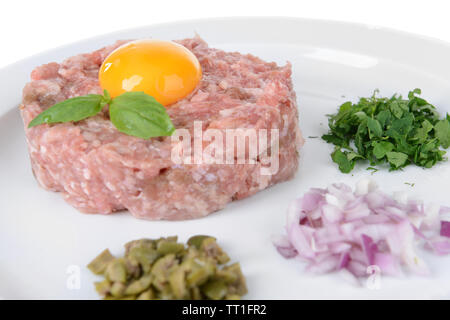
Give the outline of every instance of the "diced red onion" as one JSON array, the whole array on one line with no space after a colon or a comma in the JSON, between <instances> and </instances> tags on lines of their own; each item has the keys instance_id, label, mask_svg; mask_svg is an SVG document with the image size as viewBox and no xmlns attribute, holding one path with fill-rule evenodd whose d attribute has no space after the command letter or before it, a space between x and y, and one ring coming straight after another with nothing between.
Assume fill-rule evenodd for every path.
<instances>
[{"instance_id":1,"label":"diced red onion","mask_svg":"<svg viewBox=\"0 0 450 320\"><path fill-rule=\"evenodd\" d=\"M361 235L362 241L362 246L364 251L369 265L373 265L375 261L375 255L378 251L378 248L376 244L370 237L364 234Z\"/></svg>"},{"instance_id":2,"label":"diced red onion","mask_svg":"<svg viewBox=\"0 0 450 320\"><path fill-rule=\"evenodd\" d=\"M343 218L343 214L342 210L338 207L332 204L326 204L321 207L322 211L321 213L324 219L328 222L335 223L341 221Z\"/></svg>"},{"instance_id":3,"label":"diced red onion","mask_svg":"<svg viewBox=\"0 0 450 320\"><path fill-rule=\"evenodd\" d=\"M430 247L435 253L439 255L443 255L450 254L450 242L447 237L438 236L431 238L428 243L428 247Z\"/></svg>"},{"instance_id":4,"label":"diced red onion","mask_svg":"<svg viewBox=\"0 0 450 320\"><path fill-rule=\"evenodd\" d=\"M399 263L397 259L392 255L388 253L386 253L376 252L374 258L374 265L380 266L379 267L383 274L394 276L398 276L402 274L401 268Z\"/></svg>"},{"instance_id":5,"label":"diced red onion","mask_svg":"<svg viewBox=\"0 0 450 320\"><path fill-rule=\"evenodd\" d=\"M348 251L342 253L339 260L338 269L342 269L347 267L351 259L350 260L350 255Z\"/></svg>"},{"instance_id":6,"label":"diced red onion","mask_svg":"<svg viewBox=\"0 0 450 320\"><path fill-rule=\"evenodd\" d=\"M305 211L309 211L310 212L315 210L323 199L323 195L320 194L313 191L309 191L302 199L301 204L301 209Z\"/></svg>"},{"instance_id":7,"label":"diced red onion","mask_svg":"<svg viewBox=\"0 0 450 320\"><path fill-rule=\"evenodd\" d=\"M315 253L312 247L312 237L314 230L312 227L305 226L298 224L294 224L289 227L288 236L289 240L292 245L297 251L299 255L305 258L314 258Z\"/></svg>"},{"instance_id":8,"label":"diced red onion","mask_svg":"<svg viewBox=\"0 0 450 320\"><path fill-rule=\"evenodd\" d=\"M450 237L450 221L441 221L441 224L440 235L446 237Z\"/></svg>"},{"instance_id":9,"label":"diced red onion","mask_svg":"<svg viewBox=\"0 0 450 320\"><path fill-rule=\"evenodd\" d=\"M295 257L298 253L294 247L291 244L286 236L274 236L273 238L272 236L272 241L275 245L277 249L278 252L284 257L288 259Z\"/></svg>"},{"instance_id":10,"label":"diced red onion","mask_svg":"<svg viewBox=\"0 0 450 320\"><path fill-rule=\"evenodd\" d=\"M307 268L307 271L318 274L327 273L332 271L336 271L337 267L338 264L340 259L339 256L334 255L330 255L321 260L314 263L310 263Z\"/></svg>"},{"instance_id":11,"label":"diced red onion","mask_svg":"<svg viewBox=\"0 0 450 320\"><path fill-rule=\"evenodd\" d=\"M325 189L313 188L302 197L293 201L288 210L287 235L273 240L274 244L281 255L287 258L298 256L308 261L307 271L318 273L338 272L355 277L353 282L359 283L357 278L367 276L368 266L377 265L383 274L397 276L402 275L402 266L415 274L426 275L429 271L424 261L416 255L416 240L420 240L427 248L440 255L450 253L450 220L450 207L424 206L420 201L410 200L404 193L398 193L393 197L381 192L373 181L366 179L357 184L355 191L345 184L334 184ZM443 220L446 214L449 219Z\"/></svg>"},{"instance_id":12,"label":"diced red onion","mask_svg":"<svg viewBox=\"0 0 450 320\"><path fill-rule=\"evenodd\" d=\"M348 264L346 269L352 273L355 277L363 277L367 275L367 270L368 266L362 262L360 262L356 260L350 260Z\"/></svg>"}]
</instances>

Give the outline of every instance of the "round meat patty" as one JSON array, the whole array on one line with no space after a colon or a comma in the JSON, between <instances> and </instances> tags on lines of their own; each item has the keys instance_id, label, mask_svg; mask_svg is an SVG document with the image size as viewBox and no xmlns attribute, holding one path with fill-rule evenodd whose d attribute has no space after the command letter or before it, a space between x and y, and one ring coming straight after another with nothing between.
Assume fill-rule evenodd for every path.
<instances>
[{"instance_id":1,"label":"round meat patty","mask_svg":"<svg viewBox=\"0 0 450 320\"><path fill-rule=\"evenodd\" d=\"M126 42L122 41L91 53L74 56L61 63L51 63L36 68L31 75L32 80L23 90L23 103L20 108L24 123L33 172L40 185L46 189L62 193L66 201L82 212L107 214L127 208L135 217L155 220L160 219L175 220L199 218L224 207L228 202L247 197L272 185L293 177L298 167L298 151L303 141L298 125L298 117L295 91L292 85L290 64L279 68L275 63L267 63L254 56L210 48L201 38L196 38L177 41L193 52L201 64L203 77L195 91L182 100L170 106L167 111L177 129L187 129L194 141L194 121L199 121L201 130L215 129L223 132L227 129L277 129L279 134L278 170L271 175L262 174L261 153L272 151L273 147L269 142L266 148L260 148L256 157L244 163L237 161L230 164L176 163L171 156L173 148L180 144L171 137L153 138L146 140L120 133L111 123L106 109L98 115L75 123L64 123L27 128L28 123L41 112L59 101L89 93L101 94L98 79L98 72L101 64L108 54ZM203 147L207 146L209 142L203 141Z\"/></svg>"}]
</instances>

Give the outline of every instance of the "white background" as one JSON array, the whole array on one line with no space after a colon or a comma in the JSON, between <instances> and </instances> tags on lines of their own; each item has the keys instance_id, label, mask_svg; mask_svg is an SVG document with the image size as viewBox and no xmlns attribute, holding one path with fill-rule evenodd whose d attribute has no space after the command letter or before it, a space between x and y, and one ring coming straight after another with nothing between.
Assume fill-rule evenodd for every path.
<instances>
[{"instance_id":1,"label":"white background","mask_svg":"<svg viewBox=\"0 0 450 320\"><path fill-rule=\"evenodd\" d=\"M322 0L309 1L297 0L147 0L75 0L71 1L41 0L37 1L13 0L3 4L0 19L1 48L0 53L0 67L42 51L78 40L122 29L157 23L188 19L228 16L290 16L355 22L392 28L438 38L450 42L450 2L445 0Z\"/></svg>"}]
</instances>

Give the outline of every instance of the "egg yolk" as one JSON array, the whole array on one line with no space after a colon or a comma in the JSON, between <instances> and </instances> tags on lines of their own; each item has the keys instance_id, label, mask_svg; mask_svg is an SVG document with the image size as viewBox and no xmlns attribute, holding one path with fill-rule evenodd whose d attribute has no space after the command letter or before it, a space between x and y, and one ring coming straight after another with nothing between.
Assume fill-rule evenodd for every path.
<instances>
[{"instance_id":1,"label":"egg yolk","mask_svg":"<svg viewBox=\"0 0 450 320\"><path fill-rule=\"evenodd\" d=\"M108 91L113 98L129 91L142 91L153 97L160 103L165 106L172 104L183 98L193 91L201 79L202 73L200 64L194 54L182 45L169 41L154 40L139 40L128 43L114 50L105 60L102 65L99 72L99 78L100 86Z\"/></svg>"}]
</instances>

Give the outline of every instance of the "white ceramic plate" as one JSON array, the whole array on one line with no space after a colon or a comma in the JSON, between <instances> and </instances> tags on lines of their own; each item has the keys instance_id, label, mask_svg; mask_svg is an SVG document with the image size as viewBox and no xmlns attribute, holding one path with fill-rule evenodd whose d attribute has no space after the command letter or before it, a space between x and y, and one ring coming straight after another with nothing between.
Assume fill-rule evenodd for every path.
<instances>
[{"instance_id":1,"label":"white ceramic plate","mask_svg":"<svg viewBox=\"0 0 450 320\"><path fill-rule=\"evenodd\" d=\"M339 104L346 100L369 95L378 87L384 96L398 92L404 94L416 87L422 88L424 96L440 108L441 113L450 112L450 46L444 43L383 29L334 22L281 18L230 18L192 21L151 26L118 32L68 45L32 57L0 70L0 198L0 296L4 298L28 298L97 299L92 283L97 279L84 266L104 248L109 248L115 254L123 254L123 244L131 239L177 235L184 241L191 235L208 233L216 236L234 260L240 261L248 282L249 293L245 298L256 299L368 298L450 298L450 258L421 253L432 269L433 276L426 278L408 276L401 279L382 277L380 290L355 287L335 275L313 276L303 272L303 266L298 261L282 259L272 245L269 237L283 231L286 209L290 201L312 187L323 187L337 181L353 184L361 178L371 176L364 166L359 167L350 175L341 174L329 158L332 147L319 139L307 139L301 153L301 165L295 179L268 189L248 199L232 203L225 209L200 220L173 222L157 222L138 220L125 212L108 216L81 214L64 202L60 195L39 188L31 172L22 124L17 107L21 99L21 91L34 67L52 61L58 61L78 53L91 51L120 39L143 38L179 39L199 34L213 47L253 54L283 64L288 60L293 64L293 79L299 102L300 124L305 137L322 135L327 129L325 114L334 112ZM388 191L403 190L431 202L449 205L450 163L442 163L429 170L423 170L412 166L401 172L378 172L371 177ZM72 280L80 271L80 289ZM412 189L406 182L416 184Z\"/></svg>"}]
</instances>

